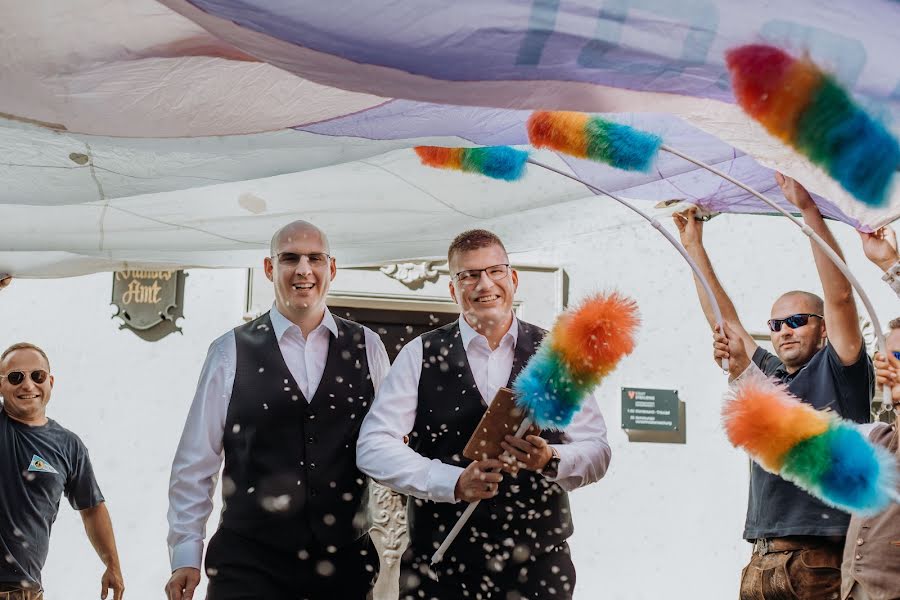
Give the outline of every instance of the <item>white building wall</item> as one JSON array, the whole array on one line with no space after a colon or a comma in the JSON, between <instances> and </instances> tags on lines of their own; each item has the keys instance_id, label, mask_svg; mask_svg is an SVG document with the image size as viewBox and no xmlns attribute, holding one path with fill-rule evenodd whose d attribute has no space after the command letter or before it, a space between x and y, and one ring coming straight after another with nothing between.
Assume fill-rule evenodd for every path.
<instances>
[{"instance_id":1,"label":"white building wall","mask_svg":"<svg viewBox=\"0 0 900 600\"><path fill-rule=\"evenodd\" d=\"M637 349L602 386L597 394L609 427L614 460L605 480L572 494L576 532L571 541L578 577L576 597L637 600L661 598L733 598L750 547L741 539L747 491L748 459L728 445L719 423L719 406L726 379L711 361L711 336L702 318L688 268L658 234L644 224L603 212L602 216L560 213L559 221L547 226L569 231L559 242L545 247L513 248L515 261L564 266L570 277L570 300L591 291L615 287L635 297L644 316ZM81 436L89 449L114 522L130 600L163 598L162 588L169 574L165 542L168 471L207 346L215 337L241 322L245 298L246 270L191 271L186 286L184 332L151 344L117 328L109 303L111 276L107 274L52 281L17 280L0 295L0 346L28 339L49 351L57 381L49 415ZM783 219L720 216L707 225L706 240L722 278L749 329L763 331L772 299L789 289L819 290L807 241ZM96 598L102 569L73 510L64 505L54 529L44 579L49 598ZM676 388L687 406L687 445L629 443L621 428L619 387ZM851 264L872 296L883 322L898 314L898 301L861 254L857 233L840 226L838 236ZM215 530L215 513L208 530Z\"/></svg>"}]
</instances>

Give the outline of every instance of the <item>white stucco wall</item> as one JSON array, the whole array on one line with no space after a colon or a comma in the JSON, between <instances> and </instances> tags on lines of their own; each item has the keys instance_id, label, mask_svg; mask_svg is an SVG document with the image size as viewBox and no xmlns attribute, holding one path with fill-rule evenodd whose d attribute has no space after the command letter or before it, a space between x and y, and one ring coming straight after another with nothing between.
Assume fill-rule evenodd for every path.
<instances>
[{"instance_id":1,"label":"white stucco wall","mask_svg":"<svg viewBox=\"0 0 900 600\"><path fill-rule=\"evenodd\" d=\"M645 599L658 598L734 598L740 571L750 547L740 539L746 503L747 459L729 447L719 425L719 403L726 379L710 361L711 336L702 318L687 267L658 234L644 224L599 206L595 215L560 215L559 222L547 225L567 232L556 244L538 248L514 248L516 261L564 266L570 277L570 298L574 300L589 291L615 287L635 297L644 316L637 349L602 386L597 394L608 424L613 452L612 468L604 481L572 494L576 532L571 542L578 574L577 598ZM240 322L245 300L246 270L191 271L186 288L184 332L151 344L117 328L109 303L111 275L105 274L55 281L18 280L0 294L0 346L27 339L48 350L57 380L49 415L80 435L88 446L115 525L127 588L126 597L135 600L160 598L169 572L165 545L168 471L206 349L214 338ZM787 289L819 289L807 241L780 218L720 216L707 225L706 242L749 330L763 330L773 298ZM629 443L620 426L620 386L678 389L687 406L687 445ZM80 518L64 505L54 530L44 578L49 597L95 598L102 568L83 533ZM856 233L842 226L838 234L850 264L861 277L885 322L897 313L897 300L862 255Z\"/></svg>"}]
</instances>

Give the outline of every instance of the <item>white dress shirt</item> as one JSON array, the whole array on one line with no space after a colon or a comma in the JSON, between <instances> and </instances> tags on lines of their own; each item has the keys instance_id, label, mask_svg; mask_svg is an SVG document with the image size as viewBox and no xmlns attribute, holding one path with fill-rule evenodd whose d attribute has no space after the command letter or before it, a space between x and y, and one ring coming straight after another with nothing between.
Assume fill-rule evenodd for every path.
<instances>
[{"instance_id":1,"label":"white dress shirt","mask_svg":"<svg viewBox=\"0 0 900 600\"><path fill-rule=\"evenodd\" d=\"M373 405L363 422L357 445L357 466L367 475L401 493L438 502L456 502L454 488L463 468L422 456L404 443L403 439L414 427L418 402L418 389L423 357L423 344L421 338L415 338L402 349L377 394ZM557 477L549 478L568 491L598 481L606 473L611 455L605 423L594 396L590 395L563 435L563 443L553 445L560 457ZM477 386L486 404L490 403L499 388L506 385L511 374L519 324L515 318L498 347L492 351L486 339L461 318L459 322L462 342Z\"/></svg>"},{"instance_id":2,"label":"white dress shirt","mask_svg":"<svg viewBox=\"0 0 900 600\"><path fill-rule=\"evenodd\" d=\"M200 568L207 521L212 510L214 493L223 458L223 435L236 372L236 342L233 330L211 343L175 457L170 477L168 518L169 524L168 543L172 570L182 567ZM337 336L338 330L332 313L326 309L321 324L304 338L298 326L287 319L273 306L270 312L270 318L284 361L307 400L311 401L321 381L326 364L330 336ZM365 344L369 371L376 391L389 370L390 362L381 338L369 328L365 328Z\"/></svg>"}]
</instances>

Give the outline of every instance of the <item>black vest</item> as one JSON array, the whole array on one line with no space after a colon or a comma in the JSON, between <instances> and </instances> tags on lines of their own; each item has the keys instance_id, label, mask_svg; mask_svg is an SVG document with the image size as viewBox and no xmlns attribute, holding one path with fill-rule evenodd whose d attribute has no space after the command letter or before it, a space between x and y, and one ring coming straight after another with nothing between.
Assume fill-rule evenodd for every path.
<instances>
[{"instance_id":1,"label":"black vest","mask_svg":"<svg viewBox=\"0 0 900 600\"><path fill-rule=\"evenodd\" d=\"M364 327L335 316L339 336L329 335L329 348L323 376L312 400L308 403L284 362L268 313L234 330L237 352L235 379L224 431L223 510L221 526L279 549L294 551L307 547L312 540L339 547L351 543L367 530L366 512L367 496L366 477L356 468L356 448L360 425L371 405L374 393L366 357Z\"/></svg>"},{"instance_id":2,"label":"black vest","mask_svg":"<svg viewBox=\"0 0 900 600\"><path fill-rule=\"evenodd\" d=\"M423 456L465 468L471 461L462 456L462 451L486 409L468 363L458 321L422 335L423 361L418 390L417 419L410 435L410 446ZM505 473L497 497L481 502L447 553L447 557L485 557L484 544L490 544L493 548L523 546L533 553L541 553L547 548L561 544L573 531L568 496L560 486L531 471L524 470L515 478ZM443 540L467 506L464 502L449 504L410 498L408 509L408 527L411 548L416 555L430 556ZM546 332L538 327L520 321L510 380L512 382L536 350ZM552 443L559 443L562 434L544 431L541 435Z\"/></svg>"}]
</instances>

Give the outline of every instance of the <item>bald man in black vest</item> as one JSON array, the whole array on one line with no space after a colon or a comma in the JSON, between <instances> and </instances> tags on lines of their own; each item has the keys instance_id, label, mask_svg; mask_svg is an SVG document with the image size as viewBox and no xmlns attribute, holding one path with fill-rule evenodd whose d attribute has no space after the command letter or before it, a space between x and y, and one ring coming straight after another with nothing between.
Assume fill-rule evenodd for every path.
<instances>
[{"instance_id":1,"label":"bald man in black vest","mask_svg":"<svg viewBox=\"0 0 900 600\"><path fill-rule=\"evenodd\" d=\"M207 599L364 599L371 588L378 560L368 536L366 478L356 467L355 452L359 427L390 364L381 339L369 329L331 314L325 300L337 269L325 234L310 223L297 220L273 235L270 254L264 261L265 274L274 284L276 302L268 313L223 335L211 345L172 468L168 537L173 573L165 588L169 600L190 599L199 583L205 524L210 514L216 479L223 461L222 492L225 505L218 530L207 547L205 567L210 580Z\"/></svg>"},{"instance_id":2,"label":"bald man in black vest","mask_svg":"<svg viewBox=\"0 0 900 600\"><path fill-rule=\"evenodd\" d=\"M601 479L609 465L610 453L604 420L592 397L566 431L506 440L503 445L516 461L509 465L496 460L469 461L462 456L462 450L500 386L508 386L539 345L546 331L516 318L512 306L519 279L499 238L490 231L474 230L459 235L449 247L450 294L463 310L460 320L420 336L403 348L380 390L359 436L357 459L360 469L384 484L412 497L408 505L410 546L403 558L401 584L406 598L510 598L540 600L573 597L575 570L566 540L574 531L567 492ZM465 502L482 501L439 565L430 570L428 561L465 508Z\"/></svg>"}]
</instances>

